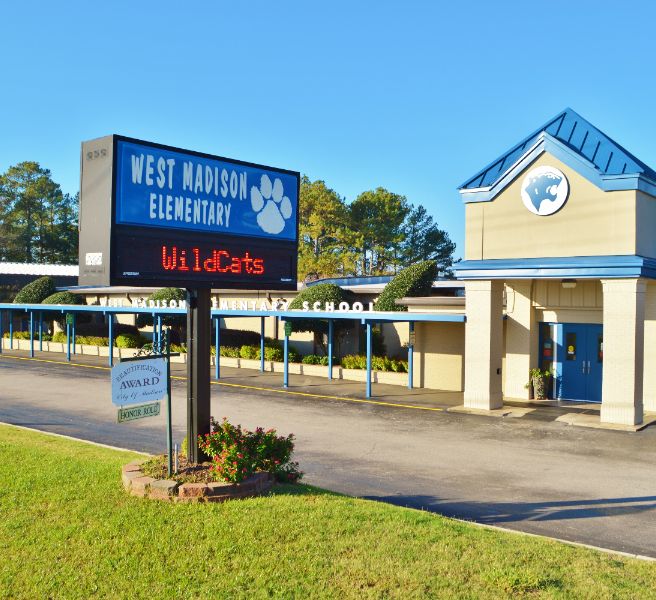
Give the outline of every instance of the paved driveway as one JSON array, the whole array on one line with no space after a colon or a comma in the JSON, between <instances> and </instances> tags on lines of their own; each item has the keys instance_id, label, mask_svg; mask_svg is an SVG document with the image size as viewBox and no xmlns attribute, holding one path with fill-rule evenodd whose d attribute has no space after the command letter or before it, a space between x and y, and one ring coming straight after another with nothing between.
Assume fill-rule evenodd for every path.
<instances>
[{"instance_id":1,"label":"paved driveway","mask_svg":"<svg viewBox=\"0 0 656 600\"><path fill-rule=\"evenodd\" d=\"M348 494L425 509L490 524L656 557L656 426L634 433L575 428L549 419L493 418L282 393L243 387L267 380L236 373L212 388L212 414L218 418L225 416L248 427L261 425L297 435L297 457L306 473L305 482ZM158 452L165 447L164 416L118 425L109 397L110 388L107 370L18 359L0 355L0 420L139 450ZM178 442L184 437L185 382L174 381L174 432ZM335 397L343 392L340 382L334 382ZM306 385L290 391L306 391Z\"/></svg>"}]
</instances>

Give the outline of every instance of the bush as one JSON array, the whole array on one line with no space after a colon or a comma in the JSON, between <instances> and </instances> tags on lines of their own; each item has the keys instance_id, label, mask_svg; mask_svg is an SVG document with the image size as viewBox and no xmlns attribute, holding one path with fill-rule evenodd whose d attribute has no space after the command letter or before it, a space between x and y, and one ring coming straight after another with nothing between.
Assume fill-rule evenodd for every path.
<instances>
[{"instance_id":1,"label":"bush","mask_svg":"<svg viewBox=\"0 0 656 600\"><path fill-rule=\"evenodd\" d=\"M228 357L233 358L240 358L240 347L222 346L220 348L220 356Z\"/></svg>"},{"instance_id":2,"label":"bush","mask_svg":"<svg viewBox=\"0 0 656 600\"><path fill-rule=\"evenodd\" d=\"M211 420L211 433L204 436L198 436L198 448L213 460L212 469L220 480L230 482L239 482L259 471L265 471L274 475L278 481L297 482L302 476L297 463L290 460L294 449L294 435L278 436L274 428L265 431L261 428L251 431L232 425L224 418L221 423Z\"/></svg>"},{"instance_id":3,"label":"bush","mask_svg":"<svg viewBox=\"0 0 656 600\"><path fill-rule=\"evenodd\" d=\"M65 343L67 342L67 338L66 333L62 331L57 331L59 332L54 333L52 337L52 341L56 343Z\"/></svg>"},{"instance_id":4,"label":"bush","mask_svg":"<svg viewBox=\"0 0 656 600\"><path fill-rule=\"evenodd\" d=\"M320 356L311 354L303 357L302 362L303 364L314 365L319 365L328 366L328 356ZM334 358L334 364L337 362Z\"/></svg>"},{"instance_id":5,"label":"bush","mask_svg":"<svg viewBox=\"0 0 656 600\"><path fill-rule=\"evenodd\" d=\"M24 286L16 295L13 302L19 304L40 304L45 299L57 291L53 280L50 276L45 276L37 279Z\"/></svg>"},{"instance_id":6,"label":"bush","mask_svg":"<svg viewBox=\"0 0 656 600\"><path fill-rule=\"evenodd\" d=\"M350 302L354 295L334 284L329 284L325 283L310 286L300 292L296 298L289 305L289 310L303 310L303 302L308 302L310 309L315 302L319 302L322 310L326 302L333 302L336 311L340 302ZM292 330L296 332L312 332L316 334L325 334L328 330L328 325L327 321L318 319L288 319L292 324ZM335 335L338 335L342 330L351 327L350 322L339 320L334 322L334 327Z\"/></svg>"},{"instance_id":7,"label":"bush","mask_svg":"<svg viewBox=\"0 0 656 600\"><path fill-rule=\"evenodd\" d=\"M109 337L93 336L82 336L76 335L76 343L79 344L89 345L96 346L109 346Z\"/></svg>"},{"instance_id":8,"label":"bush","mask_svg":"<svg viewBox=\"0 0 656 600\"><path fill-rule=\"evenodd\" d=\"M242 345L240 348L240 357L244 359L254 359L258 358L259 350L257 347L248 345Z\"/></svg>"},{"instance_id":9,"label":"bush","mask_svg":"<svg viewBox=\"0 0 656 600\"><path fill-rule=\"evenodd\" d=\"M374 310L381 311L407 311L407 307L400 306L396 305L395 301L403 297L424 296L430 294L433 282L437 276L437 261L425 261L410 266L398 273L385 287L374 305Z\"/></svg>"},{"instance_id":10,"label":"bush","mask_svg":"<svg viewBox=\"0 0 656 600\"><path fill-rule=\"evenodd\" d=\"M185 291L179 288L161 288L149 296L146 302L147 307L150 300L157 302L169 304L173 299L177 303L186 299L186 295ZM162 321L164 325L171 326L180 329L186 326L186 315L172 315L163 317ZM143 313L137 314L137 325L140 329L142 327L153 326L153 318L151 314Z\"/></svg>"},{"instance_id":11,"label":"bush","mask_svg":"<svg viewBox=\"0 0 656 600\"><path fill-rule=\"evenodd\" d=\"M403 373L408 371L408 365L406 361L377 356L372 356L372 370L387 372L385 371L401 372ZM346 369L366 369L366 356L360 355L348 355L342 358L341 363L342 367Z\"/></svg>"},{"instance_id":12,"label":"bush","mask_svg":"<svg viewBox=\"0 0 656 600\"><path fill-rule=\"evenodd\" d=\"M68 291L60 291L52 294L42 300L41 304L58 305L84 305L84 299L80 295L72 293Z\"/></svg>"},{"instance_id":13,"label":"bush","mask_svg":"<svg viewBox=\"0 0 656 600\"><path fill-rule=\"evenodd\" d=\"M30 335L29 331L13 331L13 339L22 340L30 340ZM51 341L51 336L46 333L42 333L42 341ZM39 337L37 328L35 326L34 336L33 336L36 341ZM10 337L8 332L4 332L3 337L8 339Z\"/></svg>"},{"instance_id":14,"label":"bush","mask_svg":"<svg viewBox=\"0 0 656 600\"><path fill-rule=\"evenodd\" d=\"M116 347L129 349L130 348L139 348L144 342L143 337L139 335L125 334L121 334L116 337L115 340Z\"/></svg>"}]
</instances>

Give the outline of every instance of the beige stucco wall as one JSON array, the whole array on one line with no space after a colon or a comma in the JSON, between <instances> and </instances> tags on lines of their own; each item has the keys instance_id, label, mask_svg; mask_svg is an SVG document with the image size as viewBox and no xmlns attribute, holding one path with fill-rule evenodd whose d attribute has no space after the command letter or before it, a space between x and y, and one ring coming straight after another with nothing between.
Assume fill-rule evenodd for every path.
<instances>
[{"instance_id":1,"label":"beige stucco wall","mask_svg":"<svg viewBox=\"0 0 656 600\"><path fill-rule=\"evenodd\" d=\"M605 192L554 157L545 152L517 176L515 180L491 201L466 204L465 259L472 260L508 258L530 258L605 255L628 255L636 253L636 191L619 191ZM526 172L532 168L540 165L549 165L560 169L569 180L570 190L568 200L562 209L553 215L543 217L535 215L524 207L521 197L520 188ZM640 202L643 212L649 212L652 224L656 224L656 209L653 204L656 200ZM653 252L656 248L656 241L645 236L640 246Z\"/></svg>"},{"instance_id":2,"label":"beige stucco wall","mask_svg":"<svg viewBox=\"0 0 656 600\"><path fill-rule=\"evenodd\" d=\"M656 412L656 282L649 281L646 288L645 299L644 351L643 405L645 411Z\"/></svg>"},{"instance_id":3,"label":"beige stucco wall","mask_svg":"<svg viewBox=\"0 0 656 600\"><path fill-rule=\"evenodd\" d=\"M464 389L464 365L465 323L435 322L437 323L424 322L415 324L416 342L414 352L414 373L413 386L459 392Z\"/></svg>"},{"instance_id":4,"label":"beige stucco wall","mask_svg":"<svg viewBox=\"0 0 656 600\"><path fill-rule=\"evenodd\" d=\"M656 198L639 191L638 190L637 195L636 213L637 215L637 254L645 257L656 258L656 237L654 233L656 230Z\"/></svg>"}]
</instances>

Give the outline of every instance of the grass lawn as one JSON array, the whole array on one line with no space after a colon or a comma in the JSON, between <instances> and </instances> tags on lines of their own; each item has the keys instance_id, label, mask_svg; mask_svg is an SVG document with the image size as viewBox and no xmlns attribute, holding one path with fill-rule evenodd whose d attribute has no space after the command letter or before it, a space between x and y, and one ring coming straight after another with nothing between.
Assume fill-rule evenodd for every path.
<instances>
[{"instance_id":1,"label":"grass lawn","mask_svg":"<svg viewBox=\"0 0 656 600\"><path fill-rule=\"evenodd\" d=\"M419 511L340 496L304 486L279 487L272 496L213 505L175 505L128 497L120 484L120 467L136 455L0 425L0 598L258 598L262 597L305 598L411 598L415 597L468 598L542 597L551 598L656 598L656 564L619 558L550 541L491 531Z\"/></svg>"}]
</instances>

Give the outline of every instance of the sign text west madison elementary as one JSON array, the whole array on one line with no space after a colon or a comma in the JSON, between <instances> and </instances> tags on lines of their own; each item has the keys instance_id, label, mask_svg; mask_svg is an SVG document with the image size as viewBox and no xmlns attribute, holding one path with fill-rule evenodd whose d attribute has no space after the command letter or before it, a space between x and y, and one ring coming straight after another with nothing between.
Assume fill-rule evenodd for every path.
<instances>
[{"instance_id":1,"label":"sign text west madison elementary","mask_svg":"<svg viewBox=\"0 0 656 600\"><path fill-rule=\"evenodd\" d=\"M156 144L114 135L83 143L81 161L80 240L80 285L177 285L184 287L258 288L295 289L298 228L299 173Z\"/></svg>"}]
</instances>

